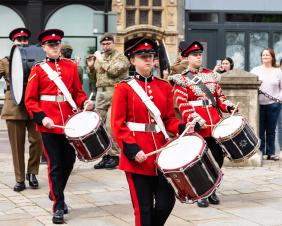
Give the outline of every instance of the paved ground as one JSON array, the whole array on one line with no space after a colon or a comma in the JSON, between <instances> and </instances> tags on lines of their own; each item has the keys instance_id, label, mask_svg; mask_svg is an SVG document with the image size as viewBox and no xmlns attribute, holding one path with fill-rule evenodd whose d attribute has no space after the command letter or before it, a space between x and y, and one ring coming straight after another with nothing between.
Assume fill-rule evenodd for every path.
<instances>
[{"instance_id":1,"label":"paved ground","mask_svg":"<svg viewBox=\"0 0 282 226\"><path fill-rule=\"evenodd\" d=\"M266 161L263 167L249 168L224 168L224 178L218 192L221 199L221 205L213 206L203 209L199 208L194 204L192 205L177 203L166 225L169 226L190 226L194 225L203 226L241 226L282 225L282 166L281 162L275 162ZM65 216L66 225L83 226L134 226L134 221L133 212L128 189L124 174L118 170L93 170L93 163L84 163L77 161L66 191L66 201L70 208L70 213ZM46 173L46 165L40 165L40 174L38 177L40 184L40 188L36 190L27 189L20 193L13 192L14 178L10 150L6 131L1 130L0 133L0 225L7 226L28 226L51 225L51 201L47 198L48 188Z\"/></svg>"}]
</instances>

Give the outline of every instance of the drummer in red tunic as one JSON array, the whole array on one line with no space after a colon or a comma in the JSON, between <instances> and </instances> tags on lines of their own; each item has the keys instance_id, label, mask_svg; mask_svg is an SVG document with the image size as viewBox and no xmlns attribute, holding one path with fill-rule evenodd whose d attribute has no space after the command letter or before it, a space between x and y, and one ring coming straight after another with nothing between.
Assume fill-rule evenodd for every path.
<instances>
[{"instance_id":1,"label":"drummer in red tunic","mask_svg":"<svg viewBox=\"0 0 282 226\"><path fill-rule=\"evenodd\" d=\"M125 51L136 71L134 77L130 78L121 82L116 85L113 97L112 105L111 124L114 137L122 151L120 159L119 168L125 171L130 191L134 209L136 226L159 226L164 225L173 208L175 201L174 192L171 186L157 169L155 163L156 155L146 156L146 154L160 148L167 142L167 138L166 130L175 135L177 134L179 122L175 117L173 107L173 102L171 86L168 82L152 75L153 62L157 47L155 42L151 39L143 38L135 43ZM151 100L160 113L160 117L155 117L156 111L148 109L139 96L141 93L145 94L146 101ZM164 126L159 126L159 118L162 121ZM162 127L164 132L160 131Z\"/></svg>"},{"instance_id":2,"label":"drummer in red tunic","mask_svg":"<svg viewBox=\"0 0 282 226\"><path fill-rule=\"evenodd\" d=\"M29 114L37 124L37 128L41 133L45 149L45 154L48 164L48 172L50 192L49 197L54 201L53 210L53 223L59 224L64 222L63 215L69 212L64 198L64 190L75 161L75 152L64 135L63 127L69 116L73 114L76 107L81 109L85 108L89 110L93 109L93 105L87 98L82 88L77 69L77 65L70 60L60 57L61 40L64 35L63 31L56 29L50 29L42 32L38 37L47 56L45 60L35 65L32 69L29 77L25 95L25 105ZM55 83L58 77L65 85L66 89L70 94L74 102L72 107L61 90ZM54 81L47 77L55 73ZM51 70L51 74L47 69ZM57 125L62 127L56 127Z\"/></svg>"},{"instance_id":3,"label":"drummer in red tunic","mask_svg":"<svg viewBox=\"0 0 282 226\"><path fill-rule=\"evenodd\" d=\"M188 124L193 126L194 130L202 136L203 136L207 143L208 147L211 151L220 168L222 167L224 159L224 154L220 146L216 143L215 139L211 137L212 129L219 121L221 119L221 115L220 111L231 113L235 108L234 104L227 100L220 87L217 75L213 71L202 67L202 57L203 47L201 43L197 41L194 41L181 51L181 56L187 58L188 64L188 68L181 73L183 74L176 74L169 77L169 79L173 85L173 92L176 103L182 115L182 119L184 126ZM208 207L209 203L214 204L219 204L220 201L215 192L207 199L203 199L197 202L199 207ZM199 80L210 90L212 98L209 98L208 94L201 89L197 84L198 80ZM192 74L193 81L187 76L187 72ZM210 100L214 98L214 104Z\"/></svg>"}]
</instances>

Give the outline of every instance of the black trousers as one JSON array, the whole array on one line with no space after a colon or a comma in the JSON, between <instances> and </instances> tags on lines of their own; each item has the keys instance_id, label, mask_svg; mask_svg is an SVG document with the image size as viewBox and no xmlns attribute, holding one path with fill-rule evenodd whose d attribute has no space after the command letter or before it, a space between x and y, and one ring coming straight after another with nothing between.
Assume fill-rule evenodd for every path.
<instances>
[{"instance_id":1,"label":"black trousers","mask_svg":"<svg viewBox=\"0 0 282 226\"><path fill-rule=\"evenodd\" d=\"M158 172L158 176L149 176L131 173L126 173L127 179L129 186L134 210L136 226L163 226L170 214L174 206L175 202L175 197L173 189L160 172Z\"/></svg>"},{"instance_id":2,"label":"black trousers","mask_svg":"<svg viewBox=\"0 0 282 226\"><path fill-rule=\"evenodd\" d=\"M207 143L208 148L210 149L214 158L218 164L220 168L222 168L224 160L224 155L225 157L223 150L222 152L222 148L220 146L213 137L206 137L204 138Z\"/></svg>"},{"instance_id":3,"label":"black trousers","mask_svg":"<svg viewBox=\"0 0 282 226\"><path fill-rule=\"evenodd\" d=\"M48 164L48 175L50 192L52 196L54 202L53 207L54 212L59 209L63 209L64 205L64 190L76 159L75 152L73 148L69 143L64 134L42 133L42 138L44 146L44 150L45 154Z\"/></svg>"}]
</instances>

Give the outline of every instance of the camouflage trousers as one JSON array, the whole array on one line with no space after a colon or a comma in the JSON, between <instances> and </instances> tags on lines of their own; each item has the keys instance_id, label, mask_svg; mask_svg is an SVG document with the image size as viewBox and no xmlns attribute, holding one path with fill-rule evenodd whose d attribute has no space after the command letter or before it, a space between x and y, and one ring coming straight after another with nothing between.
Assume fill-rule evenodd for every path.
<instances>
[{"instance_id":1,"label":"camouflage trousers","mask_svg":"<svg viewBox=\"0 0 282 226\"><path fill-rule=\"evenodd\" d=\"M114 156L119 156L120 154L120 150L117 144L114 140L112 135L111 124L111 106L114 87L98 87L97 89L96 100L96 104L95 109L100 115L105 125L105 127L107 131L111 137L113 142L112 144L112 148L108 153L109 155Z\"/></svg>"}]
</instances>

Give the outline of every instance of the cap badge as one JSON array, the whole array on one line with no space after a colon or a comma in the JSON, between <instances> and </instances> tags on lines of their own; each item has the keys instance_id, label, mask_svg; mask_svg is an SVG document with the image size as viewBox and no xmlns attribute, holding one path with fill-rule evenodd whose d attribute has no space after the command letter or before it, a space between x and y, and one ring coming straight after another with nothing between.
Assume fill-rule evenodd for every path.
<instances>
[{"instance_id":1,"label":"cap badge","mask_svg":"<svg viewBox=\"0 0 282 226\"><path fill-rule=\"evenodd\" d=\"M197 43L196 45L195 43L195 47L198 47Z\"/></svg>"},{"instance_id":2,"label":"cap badge","mask_svg":"<svg viewBox=\"0 0 282 226\"><path fill-rule=\"evenodd\" d=\"M23 31L22 29L20 33L23 33Z\"/></svg>"},{"instance_id":3,"label":"cap badge","mask_svg":"<svg viewBox=\"0 0 282 226\"><path fill-rule=\"evenodd\" d=\"M56 34L52 34L53 38L55 35Z\"/></svg>"},{"instance_id":4,"label":"cap badge","mask_svg":"<svg viewBox=\"0 0 282 226\"><path fill-rule=\"evenodd\" d=\"M144 43L145 46L148 46L148 43Z\"/></svg>"}]
</instances>

